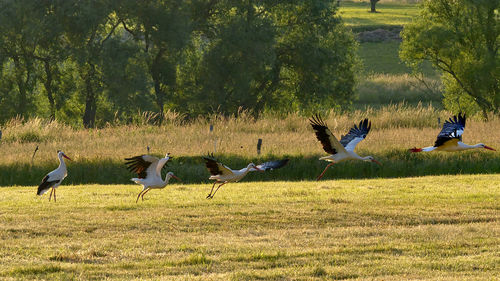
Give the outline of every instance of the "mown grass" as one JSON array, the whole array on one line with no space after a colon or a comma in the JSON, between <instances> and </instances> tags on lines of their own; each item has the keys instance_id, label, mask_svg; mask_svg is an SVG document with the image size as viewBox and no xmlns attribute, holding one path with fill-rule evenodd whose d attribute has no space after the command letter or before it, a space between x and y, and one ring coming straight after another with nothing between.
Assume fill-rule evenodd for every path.
<instances>
[{"instance_id":1,"label":"mown grass","mask_svg":"<svg viewBox=\"0 0 500 281\"><path fill-rule=\"evenodd\" d=\"M346 180L314 182L247 182L224 186L213 200L205 200L210 185L174 185L148 193L144 202L134 203L139 187L130 185L109 186L95 185L63 186L59 188L57 203L47 201L47 196L36 198L34 186L0 188L0 280L41 280L46 279L69 280L121 280L125 279L160 280L303 280L357 279L378 280L428 279L455 280L492 280L500 274L499 218L500 175L477 176L447 176L398 179Z\"/></svg>"}]
</instances>

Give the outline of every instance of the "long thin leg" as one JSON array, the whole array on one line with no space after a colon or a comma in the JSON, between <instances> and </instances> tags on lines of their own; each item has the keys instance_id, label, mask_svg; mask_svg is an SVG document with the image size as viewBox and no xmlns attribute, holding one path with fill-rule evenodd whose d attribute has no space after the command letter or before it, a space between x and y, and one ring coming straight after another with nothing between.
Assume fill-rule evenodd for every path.
<instances>
[{"instance_id":1,"label":"long thin leg","mask_svg":"<svg viewBox=\"0 0 500 281\"><path fill-rule=\"evenodd\" d=\"M211 195L216 183L218 182L216 181L215 181L210 192L207 196L206 198L208 199L211 198Z\"/></svg>"},{"instance_id":2,"label":"long thin leg","mask_svg":"<svg viewBox=\"0 0 500 281\"><path fill-rule=\"evenodd\" d=\"M54 202L56 202L56 190L54 187Z\"/></svg>"},{"instance_id":3,"label":"long thin leg","mask_svg":"<svg viewBox=\"0 0 500 281\"><path fill-rule=\"evenodd\" d=\"M217 191L218 191L221 186L227 183L228 182L225 182L223 183L217 187L217 188L213 194L212 194L210 198L214 198L213 197Z\"/></svg>"},{"instance_id":4,"label":"long thin leg","mask_svg":"<svg viewBox=\"0 0 500 281\"><path fill-rule=\"evenodd\" d=\"M49 202L51 200L52 194L54 190L55 189L51 188L50 196L49 197Z\"/></svg>"},{"instance_id":5,"label":"long thin leg","mask_svg":"<svg viewBox=\"0 0 500 281\"><path fill-rule=\"evenodd\" d=\"M150 189L151 191L151 188L149 188L143 193L142 193L141 197L143 202L143 199L144 201L143 197Z\"/></svg>"},{"instance_id":6,"label":"long thin leg","mask_svg":"<svg viewBox=\"0 0 500 281\"><path fill-rule=\"evenodd\" d=\"M331 166L335 164L334 163L333 161L332 163L328 164L323 171L317 178L318 181L322 178L327 169Z\"/></svg>"},{"instance_id":7,"label":"long thin leg","mask_svg":"<svg viewBox=\"0 0 500 281\"><path fill-rule=\"evenodd\" d=\"M138 195L136 200L136 204L137 203L140 196L145 190L144 188Z\"/></svg>"}]
</instances>

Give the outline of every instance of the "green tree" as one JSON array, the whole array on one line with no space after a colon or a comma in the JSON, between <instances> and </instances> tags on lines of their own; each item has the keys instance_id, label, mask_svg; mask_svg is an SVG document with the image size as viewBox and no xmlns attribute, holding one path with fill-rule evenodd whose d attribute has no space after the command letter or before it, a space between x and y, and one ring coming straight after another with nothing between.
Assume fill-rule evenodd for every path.
<instances>
[{"instance_id":1,"label":"green tree","mask_svg":"<svg viewBox=\"0 0 500 281\"><path fill-rule=\"evenodd\" d=\"M180 73L181 92L177 104L190 113L197 114L214 111L220 111L227 114L236 114L240 108L252 110L256 114L265 109L287 111L308 110L348 105L352 97L354 84L355 42L350 32L346 30L336 13L336 7L333 1L307 1L219 1L216 6L201 14L208 14L205 28L201 28L194 33L190 48L184 53L185 57Z\"/></svg>"},{"instance_id":2,"label":"green tree","mask_svg":"<svg viewBox=\"0 0 500 281\"><path fill-rule=\"evenodd\" d=\"M139 1L123 1L118 12L121 17L122 26L142 45L142 49L144 53L150 76L153 82L153 87L155 95L155 99L160 115L162 121L165 107L165 102L171 102L173 96L176 89L177 70L178 59L182 50L188 42L191 34L190 17L190 6L191 2L182 0L170 0L164 1L157 0Z\"/></svg>"},{"instance_id":3,"label":"green tree","mask_svg":"<svg viewBox=\"0 0 500 281\"><path fill-rule=\"evenodd\" d=\"M442 80L445 87L445 106L451 109L470 111L474 109L462 107L468 102L472 102L483 111L485 117L487 111L498 112L500 105L500 74L499 43L500 29L498 17L498 11L500 7L500 0L459 0L455 1L441 0L427 0L423 3L421 15L410 24L405 27L402 33L403 40L399 56L417 71L423 61L428 61L436 68L442 72Z\"/></svg>"},{"instance_id":4,"label":"green tree","mask_svg":"<svg viewBox=\"0 0 500 281\"><path fill-rule=\"evenodd\" d=\"M115 32L120 20L114 13L119 1L107 0L101 0L85 1L77 2L60 0L57 9L58 17L64 29L66 44L70 51L72 60L76 62L78 66L78 71L82 84L79 89L84 95L84 101L85 107L82 119L84 127L91 128L95 126L98 101L103 92L102 75L101 67L103 52L105 45Z\"/></svg>"},{"instance_id":5,"label":"green tree","mask_svg":"<svg viewBox=\"0 0 500 281\"><path fill-rule=\"evenodd\" d=\"M337 9L333 1L309 0L311 1L288 1L275 6L272 10L278 35L276 49L277 58L271 81L275 88L276 94L283 97L286 102L285 108L289 108L293 110L307 110L328 109L334 107L347 107L353 99L355 80L354 68L357 62L355 41L351 32L346 29L340 18L336 15Z\"/></svg>"},{"instance_id":6,"label":"green tree","mask_svg":"<svg viewBox=\"0 0 500 281\"><path fill-rule=\"evenodd\" d=\"M22 117L27 117L34 105L34 89L36 85L37 77L34 56L37 41L40 37L40 32L36 27L36 19L40 17L40 11L38 10L26 0L0 1L0 60L2 63L2 87L1 87L3 100L7 101L2 109L10 113L10 117L18 115Z\"/></svg>"}]
</instances>

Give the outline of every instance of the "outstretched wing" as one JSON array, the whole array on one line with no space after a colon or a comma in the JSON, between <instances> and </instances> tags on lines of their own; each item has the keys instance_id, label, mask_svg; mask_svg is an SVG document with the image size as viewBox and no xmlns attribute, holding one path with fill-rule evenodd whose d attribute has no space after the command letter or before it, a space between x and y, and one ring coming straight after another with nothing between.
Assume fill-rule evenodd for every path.
<instances>
[{"instance_id":1,"label":"outstretched wing","mask_svg":"<svg viewBox=\"0 0 500 281\"><path fill-rule=\"evenodd\" d=\"M310 123L315 132L317 138L321 143L326 153L332 154L336 154L340 152L344 152L345 150L343 146L339 142L326 125L319 114L317 114L310 119Z\"/></svg>"},{"instance_id":2,"label":"outstretched wing","mask_svg":"<svg viewBox=\"0 0 500 281\"><path fill-rule=\"evenodd\" d=\"M278 160L270 161L257 165L256 167L262 171L265 171L277 169L282 167L286 165L289 161L289 159L281 159L283 160ZM250 171L257 171L257 169L253 168L251 168Z\"/></svg>"},{"instance_id":3,"label":"outstretched wing","mask_svg":"<svg viewBox=\"0 0 500 281\"><path fill-rule=\"evenodd\" d=\"M212 155L203 156L204 161L205 159L205 164L207 168L211 175L222 175L224 176L233 174L232 170L228 167L217 161L212 154Z\"/></svg>"},{"instance_id":4,"label":"outstretched wing","mask_svg":"<svg viewBox=\"0 0 500 281\"><path fill-rule=\"evenodd\" d=\"M358 126L355 125L351 128L347 134L341 137L340 143L344 146L347 151L354 151L356 145L364 139L365 139L371 128L371 122L368 121L368 119L361 120Z\"/></svg>"},{"instance_id":5,"label":"outstretched wing","mask_svg":"<svg viewBox=\"0 0 500 281\"><path fill-rule=\"evenodd\" d=\"M456 139L460 141L462 140L462 135L464 131L465 127L466 119L466 115L459 113L457 118L456 115L449 119L444 122L443 127L438 136L434 145L434 147L438 147L442 145L446 142L452 139Z\"/></svg>"},{"instance_id":6,"label":"outstretched wing","mask_svg":"<svg viewBox=\"0 0 500 281\"><path fill-rule=\"evenodd\" d=\"M140 155L142 156L137 156L129 158L125 158L126 162L125 163L127 166L128 170L132 172L137 173L139 178L145 178L149 176L147 175L153 175L156 171L157 164L159 160L157 157L149 155Z\"/></svg>"}]
</instances>

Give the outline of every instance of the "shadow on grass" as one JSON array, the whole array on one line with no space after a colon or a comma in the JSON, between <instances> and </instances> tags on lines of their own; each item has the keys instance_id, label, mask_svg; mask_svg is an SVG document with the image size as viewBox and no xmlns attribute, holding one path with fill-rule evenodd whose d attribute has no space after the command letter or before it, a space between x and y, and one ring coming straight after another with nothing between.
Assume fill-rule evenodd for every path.
<instances>
[{"instance_id":1,"label":"shadow on grass","mask_svg":"<svg viewBox=\"0 0 500 281\"><path fill-rule=\"evenodd\" d=\"M500 155L494 152L472 151L457 153L419 153L413 154L403 150L394 150L372 155L382 163L381 167L372 162L350 161L337 164L327 170L323 179L358 179L408 177L432 175L465 174L486 174L500 172ZM287 166L273 171L249 173L242 181L275 181L284 180L291 181L314 180L323 170L327 163L318 159L321 155L277 157L272 155L267 155L257 158L250 158L231 155L221 155L219 160L233 169L240 169L247 166L249 162L259 163L276 159L289 158L290 160ZM127 184L134 175L127 170L123 162L106 159L88 160L68 162L68 176L65 180L64 184ZM27 185L38 185L43 177L49 172L57 167L57 163L46 163L48 164L31 166L28 164L0 165L0 186ZM182 183L208 183L209 174L201 157L176 157L164 170L163 176L168 171L172 171L182 179ZM363 156L368 153L360 152Z\"/></svg>"}]
</instances>

